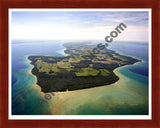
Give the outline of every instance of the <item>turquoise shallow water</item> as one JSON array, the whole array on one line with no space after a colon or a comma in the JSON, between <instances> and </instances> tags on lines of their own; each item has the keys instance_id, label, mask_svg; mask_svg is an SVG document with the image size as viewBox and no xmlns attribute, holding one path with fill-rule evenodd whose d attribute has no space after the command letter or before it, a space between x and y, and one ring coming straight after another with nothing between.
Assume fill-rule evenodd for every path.
<instances>
[{"instance_id":1,"label":"turquoise shallow water","mask_svg":"<svg viewBox=\"0 0 160 128\"><path fill-rule=\"evenodd\" d=\"M64 56L64 47L61 45L66 41L49 41L17 40L13 40L12 43L12 115L42 115L46 114L75 115L131 115L129 114L135 115L148 114L148 75L145 73L148 72L148 47L147 43L141 42L137 43L133 42L117 42L110 44L109 48L117 51L125 55L133 56L142 60L143 62L128 66L116 69L116 74L120 77L120 81L112 85L95 88L88 89L66 93L62 94L58 93L53 96L51 100L47 101L40 102L44 97L40 90L39 86L35 85L36 78L28 72L33 66L29 64L29 62L26 58L30 55L43 55L60 56ZM141 51L136 53L135 51Z\"/></svg>"}]
</instances>

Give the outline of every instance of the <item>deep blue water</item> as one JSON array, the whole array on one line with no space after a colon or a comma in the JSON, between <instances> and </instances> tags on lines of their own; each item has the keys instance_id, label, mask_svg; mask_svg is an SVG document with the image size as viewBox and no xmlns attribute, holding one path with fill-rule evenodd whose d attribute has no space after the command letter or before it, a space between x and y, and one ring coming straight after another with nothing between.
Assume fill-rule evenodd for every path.
<instances>
[{"instance_id":1,"label":"deep blue water","mask_svg":"<svg viewBox=\"0 0 160 128\"><path fill-rule=\"evenodd\" d=\"M148 77L148 63L149 59L148 50L148 43L146 42L119 42L121 41L117 42L116 41L114 42L109 45L109 49L115 50L122 54L134 57L143 61L137 65L134 65L134 67L130 67L129 70L138 74L140 74Z\"/></svg>"},{"instance_id":2,"label":"deep blue water","mask_svg":"<svg viewBox=\"0 0 160 128\"><path fill-rule=\"evenodd\" d=\"M16 82L17 80L13 75L12 77L12 84L13 86Z\"/></svg>"},{"instance_id":3,"label":"deep blue water","mask_svg":"<svg viewBox=\"0 0 160 128\"><path fill-rule=\"evenodd\" d=\"M140 66L136 68L131 69L133 68L130 69L130 71L146 76L148 76L148 69L149 68Z\"/></svg>"},{"instance_id":4,"label":"deep blue water","mask_svg":"<svg viewBox=\"0 0 160 128\"><path fill-rule=\"evenodd\" d=\"M44 110L44 108L39 107L38 108L39 104L36 99L39 98L38 94L36 95L33 89L29 87L34 84L35 80L35 78L26 72L32 68L32 67L28 62L27 57L30 55L36 55L57 56L63 56L65 55L61 52L65 49L62 45L62 44L69 41L52 41L32 40L13 40L12 43L12 114L46 114L46 110ZM129 66L122 70L120 70L121 73L126 76L136 80L147 85L148 85L148 43L146 42L112 42L108 48L116 51L120 53L125 55L134 57L138 59L142 60L142 62L135 65L133 65ZM101 43L98 41L89 41L95 43ZM35 110L36 107L36 112Z\"/></svg>"}]
</instances>

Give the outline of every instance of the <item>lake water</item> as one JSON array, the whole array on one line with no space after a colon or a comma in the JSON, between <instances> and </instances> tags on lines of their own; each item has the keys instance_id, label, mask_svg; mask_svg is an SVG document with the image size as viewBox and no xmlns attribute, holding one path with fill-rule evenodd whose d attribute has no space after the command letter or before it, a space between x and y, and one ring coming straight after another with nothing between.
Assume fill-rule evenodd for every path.
<instances>
[{"instance_id":1,"label":"lake water","mask_svg":"<svg viewBox=\"0 0 160 128\"><path fill-rule=\"evenodd\" d=\"M12 106L12 114L15 115L64 115L144 115L148 114L148 73L149 75L148 68L148 42L111 42L108 48L116 51L121 54L134 57L138 59L142 60L142 62L127 66L116 69L115 72L120 78L119 81L111 85L93 88L75 91L67 93L56 93L49 102L48 100L42 104L39 101L44 98L44 94L40 90L39 86L35 85L36 79L33 75L28 72L33 68L33 67L27 59L27 57L31 55L60 56L65 56L64 52L63 52L65 48L61 44L71 41L60 41L28 40L13 40L12 43ZM95 43L98 41L90 41L89 42Z\"/></svg>"}]
</instances>

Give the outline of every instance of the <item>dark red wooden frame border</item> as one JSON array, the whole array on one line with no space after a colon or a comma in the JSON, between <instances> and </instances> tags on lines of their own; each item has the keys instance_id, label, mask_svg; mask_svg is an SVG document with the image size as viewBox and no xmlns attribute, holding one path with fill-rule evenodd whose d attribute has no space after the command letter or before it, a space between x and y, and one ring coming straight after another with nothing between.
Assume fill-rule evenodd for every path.
<instances>
[{"instance_id":1,"label":"dark red wooden frame border","mask_svg":"<svg viewBox=\"0 0 160 128\"><path fill-rule=\"evenodd\" d=\"M160 128L160 89L160 59L159 55L160 41L158 40L160 35L158 29L159 31L160 17L159 13L160 7L160 0L0 0L0 79L0 128L26 128L30 127L37 128L35 127L42 128L49 128L53 127L58 128L58 127L65 128L70 128L74 127L85 128L95 127L99 128L104 127L102 128L111 127L122 128L129 127L148 128L146 127L153 128ZM8 83L9 85L8 78L8 39L8 8L151 8L152 10L152 120L9 120L8 117Z\"/></svg>"}]
</instances>

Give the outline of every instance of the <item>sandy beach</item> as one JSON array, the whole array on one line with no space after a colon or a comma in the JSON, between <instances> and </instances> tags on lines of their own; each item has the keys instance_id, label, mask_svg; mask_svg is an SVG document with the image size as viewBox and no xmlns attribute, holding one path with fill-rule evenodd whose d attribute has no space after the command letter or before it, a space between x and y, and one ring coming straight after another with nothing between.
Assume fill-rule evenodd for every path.
<instances>
[{"instance_id":1,"label":"sandy beach","mask_svg":"<svg viewBox=\"0 0 160 128\"><path fill-rule=\"evenodd\" d=\"M104 109L105 113L107 111L112 113L112 108L113 110L116 105L121 106L122 106L125 104L130 105L128 104L134 105L145 104L147 103L146 100L148 101L148 97L141 95L141 92L139 92L136 90L132 90L132 87L130 90L129 84L132 83L133 87L136 82L126 77L119 73L116 69L115 72L120 78L120 80L113 84L109 85L80 90L65 92L62 93L60 92L55 93L55 97L53 97L50 101L51 104L54 103L54 105L51 105L50 110L51 110L52 114L56 115L71 114L77 114L77 111L81 110L84 107L89 106L94 109L95 108L100 107L102 110L102 114ZM139 84L140 87L147 91L147 88L146 88L142 85ZM104 102L105 100L107 103L106 105ZM108 96L109 98L111 100L108 100ZM93 105L91 106L90 105L91 103ZM98 106L96 105L99 104ZM108 106L107 108L105 107ZM64 109L65 107L65 111Z\"/></svg>"}]
</instances>

